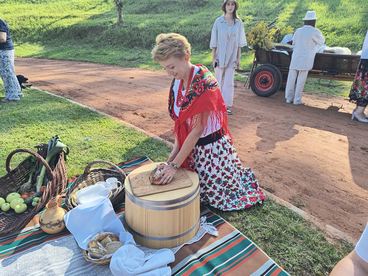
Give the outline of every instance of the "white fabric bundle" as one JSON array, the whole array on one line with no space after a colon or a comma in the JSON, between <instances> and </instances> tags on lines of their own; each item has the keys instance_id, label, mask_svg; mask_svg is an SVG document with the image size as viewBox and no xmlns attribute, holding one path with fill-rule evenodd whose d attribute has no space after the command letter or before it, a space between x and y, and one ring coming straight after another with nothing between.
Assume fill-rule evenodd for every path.
<instances>
[{"instance_id":1,"label":"white fabric bundle","mask_svg":"<svg viewBox=\"0 0 368 276\"><path fill-rule=\"evenodd\" d=\"M105 199L93 201L83 204L81 204L74 208L65 215L64 218L67 229L72 233L80 248L87 249L89 241L97 234L101 232L111 232L117 234L123 244L130 243L136 244L135 243L131 234L125 230L122 223L114 211L111 201L107 198L103 198Z\"/></svg>"},{"instance_id":2,"label":"white fabric bundle","mask_svg":"<svg viewBox=\"0 0 368 276\"><path fill-rule=\"evenodd\" d=\"M167 265L175 260L174 254L171 250L167 249L162 249L158 250L151 254L146 254L141 250L134 245L128 244L123 246L117 251L113 255L110 264L110 269L114 276L131 276L135 275L144 276L171 276L171 268Z\"/></svg>"}]
</instances>

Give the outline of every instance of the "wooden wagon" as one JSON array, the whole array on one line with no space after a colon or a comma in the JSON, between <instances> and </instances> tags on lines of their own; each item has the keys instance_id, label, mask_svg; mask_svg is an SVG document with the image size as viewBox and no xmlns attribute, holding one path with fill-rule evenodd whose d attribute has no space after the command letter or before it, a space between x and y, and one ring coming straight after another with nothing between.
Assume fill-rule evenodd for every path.
<instances>
[{"instance_id":1,"label":"wooden wagon","mask_svg":"<svg viewBox=\"0 0 368 276\"><path fill-rule=\"evenodd\" d=\"M264 97L267 97L272 95L279 91L281 87L285 87L292 54L292 48L285 45L276 45L273 50L255 49L255 55L253 64L250 75L249 86L256 95ZM317 53L314 62L313 69L309 72L308 77L312 77L324 79L347 80L351 81L353 80L361 57L357 55L345 55L329 53Z\"/></svg>"}]
</instances>

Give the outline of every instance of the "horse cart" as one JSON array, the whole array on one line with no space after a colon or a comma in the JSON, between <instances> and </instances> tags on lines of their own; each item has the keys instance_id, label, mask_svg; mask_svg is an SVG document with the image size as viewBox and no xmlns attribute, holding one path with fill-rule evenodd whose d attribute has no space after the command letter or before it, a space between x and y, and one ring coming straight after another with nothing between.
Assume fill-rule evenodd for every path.
<instances>
[{"instance_id":1,"label":"horse cart","mask_svg":"<svg viewBox=\"0 0 368 276\"><path fill-rule=\"evenodd\" d=\"M269 50L259 49L255 50L255 55L253 65L250 73L249 86L256 95L266 97L273 95L282 88L285 88L292 54L292 48L285 45L276 45L273 49ZM312 77L324 79L347 80L351 81L353 80L361 57L357 55L345 55L329 53L317 53L314 62L313 69L309 72L308 77Z\"/></svg>"}]
</instances>

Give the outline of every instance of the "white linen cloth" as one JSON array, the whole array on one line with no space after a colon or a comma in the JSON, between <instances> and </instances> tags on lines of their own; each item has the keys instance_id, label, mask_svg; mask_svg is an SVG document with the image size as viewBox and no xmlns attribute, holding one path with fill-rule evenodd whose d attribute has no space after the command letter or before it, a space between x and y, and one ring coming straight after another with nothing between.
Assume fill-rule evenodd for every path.
<instances>
[{"instance_id":1,"label":"white linen cloth","mask_svg":"<svg viewBox=\"0 0 368 276\"><path fill-rule=\"evenodd\" d=\"M124 246L113 254L110 264L110 268L114 276L126 276L135 275L144 276L162 276L171 275L171 268L167 266L167 265L175 260L174 254L180 250L185 245L193 244L201 239L207 233L214 236L218 236L218 230L210 223L206 223L206 217L204 216L200 218L200 228L194 237L189 241L176 247L167 249L152 249L141 246L136 247L135 245Z\"/></svg>"},{"instance_id":2,"label":"white linen cloth","mask_svg":"<svg viewBox=\"0 0 368 276\"><path fill-rule=\"evenodd\" d=\"M289 69L302 70L311 70L313 67L315 56L318 51L323 44L325 40L321 32L316 28L308 25L304 25L303 27L297 29L294 34L293 39L293 50L292 57Z\"/></svg>"},{"instance_id":3,"label":"white linen cloth","mask_svg":"<svg viewBox=\"0 0 368 276\"><path fill-rule=\"evenodd\" d=\"M118 276L132 276L136 275L143 276L171 276L171 268L167 265L175 260L174 254L171 250L167 249L161 249L151 254L146 254L140 249L134 245L130 244L126 244L113 254L110 264L110 269L113 275Z\"/></svg>"},{"instance_id":4,"label":"white linen cloth","mask_svg":"<svg viewBox=\"0 0 368 276\"><path fill-rule=\"evenodd\" d=\"M79 205L67 213L64 218L67 229L72 233L80 248L87 249L89 241L97 234L101 232L112 232L118 235L121 242L135 244L134 240L131 234L126 231L122 223L114 211L111 201L107 198L102 199L104 200L98 200Z\"/></svg>"}]
</instances>

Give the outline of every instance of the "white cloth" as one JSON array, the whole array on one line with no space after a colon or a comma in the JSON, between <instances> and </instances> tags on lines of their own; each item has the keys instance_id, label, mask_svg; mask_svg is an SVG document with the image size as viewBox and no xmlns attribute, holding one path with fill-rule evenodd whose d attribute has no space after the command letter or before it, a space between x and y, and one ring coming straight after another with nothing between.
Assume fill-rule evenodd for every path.
<instances>
[{"instance_id":1,"label":"white cloth","mask_svg":"<svg viewBox=\"0 0 368 276\"><path fill-rule=\"evenodd\" d=\"M288 42L292 41L293 38L293 34L286 34L283 38L281 42L279 43L284 44L288 44Z\"/></svg>"},{"instance_id":2,"label":"white cloth","mask_svg":"<svg viewBox=\"0 0 368 276\"><path fill-rule=\"evenodd\" d=\"M174 100L174 114L175 112L176 116L179 116L180 111L181 107L177 106L176 100L179 92L180 80L175 79L174 82L173 86ZM204 130L201 136L202 137L204 137L213 133L214 132L218 131L221 127L220 123L218 121L216 124L212 125L210 120L208 120L208 122L207 126ZM195 66L193 77L199 71L199 67L197 66ZM185 89L181 91L182 95L184 96L186 92ZM189 121L188 124L190 123Z\"/></svg>"},{"instance_id":3,"label":"white cloth","mask_svg":"<svg viewBox=\"0 0 368 276\"><path fill-rule=\"evenodd\" d=\"M174 254L171 250L167 249L161 249L151 254L146 254L141 250L134 245L128 244L123 246L117 251L113 255L110 264L110 269L113 275L118 276L132 276L136 275L143 276L171 276L171 268L167 265L175 260Z\"/></svg>"},{"instance_id":4,"label":"white cloth","mask_svg":"<svg viewBox=\"0 0 368 276\"><path fill-rule=\"evenodd\" d=\"M87 249L89 241L97 234L101 232L111 232L117 234L123 244L130 243L135 244L135 243L131 234L125 230L122 223L114 211L111 201L107 198L102 200L81 204L74 208L65 215L64 218L67 229L72 233L80 248Z\"/></svg>"},{"instance_id":5,"label":"white cloth","mask_svg":"<svg viewBox=\"0 0 368 276\"><path fill-rule=\"evenodd\" d=\"M294 34L293 39L293 50L292 57L289 69L302 70L311 70L313 66L315 56L318 51L325 41L323 36L321 32L316 28L308 25L304 25L303 27L297 29Z\"/></svg>"},{"instance_id":6,"label":"white cloth","mask_svg":"<svg viewBox=\"0 0 368 276\"><path fill-rule=\"evenodd\" d=\"M234 91L234 74L235 70L233 65L229 65L228 67L222 68L216 67L215 70L215 76L219 84L225 104L228 107L232 107L233 105Z\"/></svg>"},{"instance_id":7,"label":"white cloth","mask_svg":"<svg viewBox=\"0 0 368 276\"><path fill-rule=\"evenodd\" d=\"M358 256L362 258L364 261L368 263L368 222L357 244L356 245L355 250Z\"/></svg>"},{"instance_id":8,"label":"white cloth","mask_svg":"<svg viewBox=\"0 0 368 276\"><path fill-rule=\"evenodd\" d=\"M236 62L238 49L247 45L247 43L245 35L243 22L239 19L235 19L235 23L233 25L229 25L223 16L221 16L216 19L212 28L210 44L210 48L212 49L216 48L216 59L220 63L217 65L221 68L227 67L234 64Z\"/></svg>"},{"instance_id":9,"label":"white cloth","mask_svg":"<svg viewBox=\"0 0 368 276\"><path fill-rule=\"evenodd\" d=\"M308 71L309 70L297 70L289 69L286 88L285 91L285 95L286 101L291 102L295 104L300 104L302 101L302 95L304 88L305 83L307 79Z\"/></svg>"},{"instance_id":10,"label":"white cloth","mask_svg":"<svg viewBox=\"0 0 368 276\"><path fill-rule=\"evenodd\" d=\"M364 42L363 43L362 51L361 55L361 59L368 59L368 31L367 31Z\"/></svg>"},{"instance_id":11,"label":"white cloth","mask_svg":"<svg viewBox=\"0 0 368 276\"><path fill-rule=\"evenodd\" d=\"M176 102L179 88L180 84L180 80L175 79L174 82L173 88L174 96L174 114L175 112L176 116L179 116L180 111L181 107L178 106ZM191 81L192 82L195 75L196 74L198 73L199 69L199 67L197 66L195 66L193 71L193 75ZM182 88L184 88L181 92L183 97L185 95L186 91L185 87Z\"/></svg>"}]
</instances>

